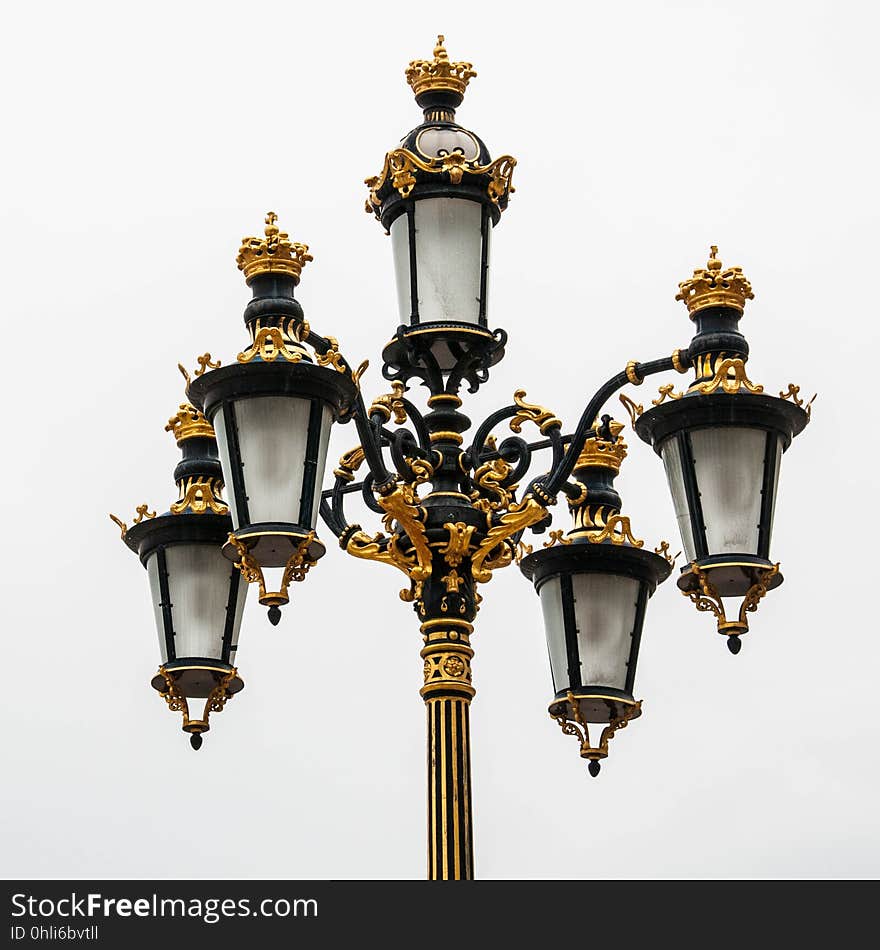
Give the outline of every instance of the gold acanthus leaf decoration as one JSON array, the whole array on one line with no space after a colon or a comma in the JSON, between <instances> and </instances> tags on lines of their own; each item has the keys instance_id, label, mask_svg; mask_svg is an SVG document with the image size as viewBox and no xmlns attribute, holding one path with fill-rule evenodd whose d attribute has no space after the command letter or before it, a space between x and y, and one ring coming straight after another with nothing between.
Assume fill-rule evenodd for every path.
<instances>
[{"instance_id":1,"label":"gold acanthus leaf decoration","mask_svg":"<svg viewBox=\"0 0 880 950\"><path fill-rule=\"evenodd\" d=\"M288 347L291 338L278 327L270 326L262 327L258 321L255 326L253 342L250 347L236 356L239 363L248 363L258 357L265 362L273 362L280 358L289 362L294 363L301 361L306 352L298 347L292 349Z\"/></svg>"},{"instance_id":2,"label":"gold acanthus leaf decoration","mask_svg":"<svg viewBox=\"0 0 880 950\"><path fill-rule=\"evenodd\" d=\"M503 458L497 458L478 467L474 473L473 482L494 498L482 498L479 491L471 493L471 500L475 502L477 507L486 512L496 510L509 508L518 485L514 484L506 487L501 484L510 474L511 466Z\"/></svg>"},{"instance_id":3,"label":"gold acanthus leaf decoration","mask_svg":"<svg viewBox=\"0 0 880 950\"><path fill-rule=\"evenodd\" d=\"M628 543L634 547L641 548L644 544L644 540L638 540L632 535L629 517L618 514L614 514L609 517L603 530L597 533L591 532L587 535L587 540L594 544L610 541L613 545L620 545Z\"/></svg>"},{"instance_id":4,"label":"gold acanthus leaf decoration","mask_svg":"<svg viewBox=\"0 0 880 950\"><path fill-rule=\"evenodd\" d=\"M548 540L543 543L543 547L548 549L557 544L568 545L572 543L572 539L565 537L565 529L559 529L557 530L551 530L548 535Z\"/></svg>"},{"instance_id":5,"label":"gold acanthus leaf decoration","mask_svg":"<svg viewBox=\"0 0 880 950\"><path fill-rule=\"evenodd\" d=\"M739 358L725 358L716 362L714 378L708 381L699 384L695 387L700 393L707 394L713 393L720 387L726 394L737 394L742 386L749 392L757 394L763 392L763 386L752 383L746 375L744 359Z\"/></svg>"},{"instance_id":6,"label":"gold acanthus leaf decoration","mask_svg":"<svg viewBox=\"0 0 880 950\"><path fill-rule=\"evenodd\" d=\"M219 515L228 514L229 508L220 496L222 482L214 479L199 476L186 479L181 486L181 496L179 500L170 506L170 513L175 514L181 514L187 512L195 514L202 514L210 511Z\"/></svg>"},{"instance_id":7,"label":"gold acanthus leaf decoration","mask_svg":"<svg viewBox=\"0 0 880 950\"><path fill-rule=\"evenodd\" d=\"M526 390L519 389L514 392L514 404L518 407L518 411L511 419L509 424L512 431L518 434L522 431L523 422L529 421L538 426L541 433L545 434L554 427L561 427L562 423L550 410L542 406L525 402Z\"/></svg>"},{"instance_id":8,"label":"gold acanthus leaf decoration","mask_svg":"<svg viewBox=\"0 0 880 950\"><path fill-rule=\"evenodd\" d=\"M358 445L343 454L340 458L339 465L334 471L334 475L349 483L355 480L354 472L358 470L365 460L365 454L361 445Z\"/></svg>"},{"instance_id":9,"label":"gold acanthus leaf decoration","mask_svg":"<svg viewBox=\"0 0 880 950\"><path fill-rule=\"evenodd\" d=\"M486 562L490 555L505 540L520 531L546 518L549 512L533 496L529 495L519 503L512 505L508 511L500 517L497 523L490 528L480 546L472 555L472 576L477 583L487 583L492 578L492 569Z\"/></svg>"},{"instance_id":10,"label":"gold acanthus leaf decoration","mask_svg":"<svg viewBox=\"0 0 880 950\"><path fill-rule=\"evenodd\" d=\"M473 534L476 526L466 524L462 522L446 522L443 528L449 532L449 541L438 550L444 557L448 565L452 568L458 567L469 551Z\"/></svg>"},{"instance_id":11,"label":"gold acanthus leaf decoration","mask_svg":"<svg viewBox=\"0 0 880 950\"><path fill-rule=\"evenodd\" d=\"M631 419L631 422L634 427L638 418L644 411L643 405L637 403L625 394L621 393L619 397L620 401L626 409Z\"/></svg>"},{"instance_id":12,"label":"gold acanthus leaf decoration","mask_svg":"<svg viewBox=\"0 0 880 950\"><path fill-rule=\"evenodd\" d=\"M393 415L396 426L405 424L408 418L403 399L405 388L403 381L395 380L392 384L392 392L376 397L370 406L368 415L372 416L376 412L384 417L384 422L388 423Z\"/></svg>"}]
</instances>

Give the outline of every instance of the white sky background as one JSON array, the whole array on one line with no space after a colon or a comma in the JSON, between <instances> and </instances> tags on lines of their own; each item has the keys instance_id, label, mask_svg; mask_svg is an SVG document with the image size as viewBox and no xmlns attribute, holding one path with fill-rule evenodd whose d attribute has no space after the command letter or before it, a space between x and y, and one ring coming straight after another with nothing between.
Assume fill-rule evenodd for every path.
<instances>
[{"instance_id":1,"label":"white sky background","mask_svg":"<svg viewBox=\"0 0 880 950\"><path fill-rule=\"evenodd\" d=\"M490 324L509 330L508 356L466 408L477 421L521 386L572 426L593 389L632 358L653 359L689 342L690 323L674 292L717 242L724 262L742 265L757 293L741 325L752 345L750 377L774 393L792 381L819 393L811 424L784 457L772 555L781 561L786 583L762 602L738 658L669 581L652 598L636 684L645 715L619 735L597 781L545 711L552 693L538 597L513 567L487 585L474 639L473 766L479 877L867 877L878 874L876 562L867 548L877 529L874 365L877 348L877 5L866 3L597 3L395 9L265 2L249 8L240 4L19 4L6 13L0 68L4 85L1 218L6 458L2 473L3 735L0 871L6 877L423 877L425 762L420 638L397 571L344 556L324 526L328 552L272 629L251 591L237 657L247 689L216 717L198 755L148 682L159 661L146 575L106 513L129 518L139 502L167 510L178 451L163 426L184 396L176 364L208 350L228 363L246 340L241 314L250 294L233 262L241 236L260 233L267 208L315 254L297 293L314 328L337 336L352 363L371 358L364 394L384 393L379 352L397 324L390 242L363 209L364 179L420 117L402 73L409 59L427 57L440 30L452 58L473 60L478 73L457 116L498 154L516 155L515 195L494 237ZM633 434L620 485L638 537L680 545L661 463ZM352 425L335 429L330 462L357 441ZM647 403L662 379L631 394ZM348 518L374 523L355 505Z\"/></svg>"}]
</instances>

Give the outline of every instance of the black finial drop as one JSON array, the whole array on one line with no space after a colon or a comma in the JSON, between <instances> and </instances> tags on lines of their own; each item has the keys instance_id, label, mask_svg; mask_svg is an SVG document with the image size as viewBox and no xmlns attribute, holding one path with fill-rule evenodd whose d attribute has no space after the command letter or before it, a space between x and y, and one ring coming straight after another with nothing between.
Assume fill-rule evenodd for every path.
<instances>
[{"instance_id":1,"label":"black finial drop","mask_svg":"<svg viewBox=\"0 0 880 950\"><path fill-rule=\"evenodd\" d=\"M734 655L738 654L742 648L742 643L738 635L730 635L727 639L727 646L730 652Z\"/></svg>"},{"instance_id":2,"label":"black finial drop","mask_svg":"<svg viewBox=\"0 0 880 950\"><path fill-rule=\"evenodd\" d=\"M268 609L268 619L273 626L277 626L282 616L280 607L273 605Z\"/></svg>"},{"instance_id":3,"label":"black finial drop","mask_svg":"<svg viewBox=\"0 0 880 950\"><path fill-rule=\"evenodd\" d=\"M190 743L193 750L197 751L201 748L203 741L201 734L194 733L190 735Z\"/></svg>"},{"instance_id":4,"label":"black finial drop","mask_svg":"<svg viewBox=\"0 0 880 950\"><path fill-rule=\"evenodd\" d=\"M597 760L591 760L588 767L588 770L591 776L595 778L599 775L601 768L601 763Z\"/></svg>"}]
</instances>

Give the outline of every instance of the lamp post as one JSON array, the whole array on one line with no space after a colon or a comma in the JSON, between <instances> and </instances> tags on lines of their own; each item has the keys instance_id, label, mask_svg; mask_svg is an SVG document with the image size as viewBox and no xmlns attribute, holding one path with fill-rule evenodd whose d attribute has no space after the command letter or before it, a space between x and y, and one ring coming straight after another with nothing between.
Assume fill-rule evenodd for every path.
<instances>
[{"instance_id":1,"label":"lamp post","mask_svg":"<svg viewBox=\"0 0 880 950\"><path fill-rule=\"evenodd\" d=\"M734 653L761 598L782 581L768 550L781 454L810 418L796 385L772 397L745 376L748 347L737 326L752 289L739 268L723 268L714 246L708 264L679 288L697 330L690 344L656 360L630 362L596 391L569 435L556 415L517 390L512 403L488 415L465 444L472 422L462 410L462 386L475 393L504 354L507 333L490 327L487 307L490 238L509 202L514 158L492 158L480 138L457 123L455 113L474 74L471 64L450 62L440 36L432 60L414 61L405 73L425 118L386 156L380 175L369 179L367 206L390 234L401 324L383 350L383 373L392 389L366 405L360 389L366 362L353 369L334 338L313 330L293 292L310 257L307 246L291 241L270 211L263 236L243 239L237 262L254 294L243 315L251 339L228 367L201 355L194 376L182 368L216 482L216 461L206 432L216 429L222 478L230 488L230 515L213 514L212 557L193 563L181 582L207 587L230 558L278 624L292 581L302 581L326 550L317 533L317 513L349 555L390 565L406 576L399 598L411 604L420 625L428 756L428 876L432 879L471 879L474 867L469 718L473 695L471 637L485 586L497 571L515 562L534 584L543 611L553 686L550 714L578 743L594 777L615 733L642 713L633 688L649 599L673 569L667 541L651 549L635 533L613 483L626 454L622 423L601 411L611 397L657 373L694 371L694 380L684 395L665 383L647 412L628 395L619 395L639 436L653 445L665 464L686 558L677 584L701 611L713 611ZM237 580L201 604L200 623L215 632L209 681L199 673L199 689L234 691L228 646L236 639L243 593ZM173 506L171 514L122 531L150 570L161 639L176 622L176 592L152 581L163 572L147 536L191 540ZM353 420L359 441L341 457L329 486L322 490L330 427ZM382 519L383 531L366 530L347 519L346 504L353 494ZM571 517L536 550L523 540L525 532L546 533L560 495ZM190 689L163 651L163 696ZM405 394L414 379L429 389L424 413ZM736 620L728 620L722 597L743 597ZM590 737L589 724L603 726L597 745ZM531 442L522 436L526 425L537 430Z\"/></svg>"}]
</instances>

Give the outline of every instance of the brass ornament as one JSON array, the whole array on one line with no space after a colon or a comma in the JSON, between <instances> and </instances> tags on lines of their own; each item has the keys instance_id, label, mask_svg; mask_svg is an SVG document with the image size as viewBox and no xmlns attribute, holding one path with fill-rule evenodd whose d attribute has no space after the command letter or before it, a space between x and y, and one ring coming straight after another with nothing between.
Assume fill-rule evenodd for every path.
<instances>
[{"instance_id":1,"label":"brass ornament","mask_svg":"<svg viewBox=\"0 0 880 950\"><path fill-rule=\"evenodd\" d=\"M574 467L574 472L590 467L604 467L619 473L621 465L627 454L627 446L620 435L624 427L622 423L610 419L609 426L614 442L593 436L587 439Z\"/></svg>"},{"instance_id":2,"label":"brass ornament","mask_svg":"<svg viewBox=\"0 0 880 950\"><path fill-rule=\"evenodd\" d=\"M228 537L229 543L235 548L239 559L234 562L248 584L254 583L258 584L258 598L261 605L268 606L279 606L289 603L288 589L291 583L303 581L311 567L317 562L308 556L308 550L315 537L315 532L311 531L302 540L288 559L283 573L279 591L275 592L267 592L262 568L243 542L230 533Z\"/></svg>"},{"instance_id":3,"label":"brass ornament","mask_svg":"<svg viewBox=\"0 0 880 950\"><path fill-rule=\"evenodd\" d=\"M659 394L659 398L653 399L651 403L655 406L661 405L668 396L672 400L682 399L683 393L674 391L674 384L669 384L661 385L658 390Z\"/></svg>"},{"instance_id":4,"label":"brass ornament","mask_svg":"<svg viewBox=\"0 0 880 950\"><path fill-rule=\"evenodd\" d=\"M378 193L389 179L402 198L408 198L417 182L415 171L431 174L447 174L452 185L461 184L464 174L490 177L485 191L494 204L499 204L502 199L515 191L511 181L517 160L508 155L502 156L487 165L480 165L477 160L471 161L458 151L443 156L425 160L406 149L398 148L387 153L382 170L379 175L364 179L370 191L365 210L378 218L382 203Z\"/></svg>"},{"instance_id":5,"label":"brass ornament","mask_svg":"<svg viewBox=\"0 0 880 950\"><path fill-rule=\"evenodd\" d=\"M630 721L639 714L642 704L641 700L628 707L621 717L613 719L609 724L603 728L598 746L591 746L588 723L581 716L578 700L570 690L566 696L571 715L551 713L551 717L559 724L564 734L573 736L578 739L581 757L593 762L607 757L609 752L609 742L619 730L626 727Z\"/></svg>"},{"instance_id":6,"label":"brass ornament","mask_svg":"<svg viewBox=\"0 0 880 950\"><path fill-rule=\"evenodd\" d=\"M506 487L501 484L510 474L511 466L500 457L484 463L476 469L473 475L473 482L492 497L482 497L479 490L472 493L470 497L475 506L486 513L508 508L513 500L517 485Z\"/></svg>"},{"instance_id":7,"label":"brass ornament","mask_svg":"<svg viewBox=\"0 0 880 950\"><path fill-rule=\"evenodd\" d=\"M799 398L800 387L790 382L787 391L779 391L779 397L784 400L791 399L796 406L804 408L808 418L811 416L811 406L817 397L818 393L814 393L810 400L805 403L804 399Z\"/></svg>"},{"instance_id":8,"label":"brass ornament","mask_svg":"<svg viewBox=\"0 0 880 950\"><path fill-rule=\"evenodd\" d=\"M266 214L264 237L243 237L236 261L239 270L243 270L247 284L256 276L269 273L289 274L298 283L304 266L313 260L307 245L291 241L288 234L279 230L276 224L279 216L271 211Z\"/></svg>"},{"instance_id":9,"label":"brass ornament","mask_svg":"<svg viewBox=\"0 0 880 950\"><path fill-rule=\"evenodd\" d=\"M165 427L165 431L172 432L176 440L178 446L191 438L215 438L215 431L202 412L187 402L179 405L178 412L170 418Z\"/></svg>"},{"instance_id":10,"label":"brass ornament","mask_svg":"<svg viewBox=\"0 0 880 950\"><path fill-rule=\"evenodd\" d=\"M339 351L339 344L336 338L328 335L326 339L330 345L324 353L316 353L316 359L319 366L331 366L340 373L346 372L346 366L344 360Z\"/></svg>"},{"instance_id":11,"label":"brass ornament","mask_svg":"<svg viewBox=\"0 0 880 950\"><path fill-rule=\"evenodd\" d=\"M143 504L136 507L136 515L133 521L133 525L137 525L145 519L154 519L157 515L156 511L150 512L148 504ZM128 530L126 523L110 512L109 517L121 530L121 536L123 541Z\"/></svg>"},{"instance_id":12,"label":"brass ornament","mask_svg":"<svg viewBox=\"0 0 880 950\"><path fill-rule=\"evenodd\" d=\"M289 349L290 338L280 327L270 326L262 327L258 320L254 329L254 338L251 346L236 356L239 363L248 363L258 357L265 362L273 362L280 358L289 362L294 363L301 361L306 351L298 346Z\"/></svg>"},{"instance_id":13,"label":"brass ornament","mask_svg":"<svg viewBox=\"0 0 880 950\"><path fill-rule=\"evenodd\" d=\"M379 414L384 417L384 422L388 423L393 415L396 426L405 424L408 418L403 400L403 395L405 391L405 386L403 382L396 380L392 382L392 392L376 397L370 406L368 415Z\"/></svg>"},{"instance_id":14,"label":"brass ornament","mask_svg":"<svg viewBox=\"0 0 880 950\"><path fill-rule=\"evenodd\" d=\"M561 428L562 422L548 409L542 406L525 402L526 390L519 389L514 392L514 404L518 407L518 411L511 419L509 424L512 431L517 434L521 433L523 423L527 421L534 423L539 429L541 434L545 434L551 429L556 427Z\"/></svg>"},{"instance_id":15,"label":"brass ornament","mask_svg":"<svg viewBox=\"0 0 880 950\"><path fill-rule=\"evenodd\" d=\"M470 79L478 76L470 62L451 62L444 45L445 37L439 34L433 52L433 60L412 60L406 70L406 79L417 97L427 90L447 90L463 96Z\"/></svg>"},{"instance_id":16,"label":"brass ornament","mask_svg":"<svg viewBox=\"0 0 880 950\"><path fill-rule=\"evenodd\" d=\"M358 445L343 454L340 458L339 465L334 471L334 475L346 482L351 483L355 477L354 473L358 470L365 460L365 454L361 445Z\"/></svg>"},{"instance_id":17,"label":"brass ornament","mask_svg":"<svg viewBox=\"0 0 880 950\"><path fill-rule=\"evenodd\" d=\"M638 540L632 535L629 517L618 514L613 514L608 519L603 529L599 533L589 532L586 539L593 544L601 543L607 540L616 545L628 544L637 548L643 547L644 541Z\"/></svg>"},{"instance_id":18,"label":"brass ornament","mask_svg":"<svg viewBox=\"0 0 880 950\"><path fill-rule=\"evenodd\" d=\"M680 374L683 374L687 372L687 367L681 362L681 350L676 348L673 352L671 357L674 369Z\"/></svg>"},{"instance_id":19,"label":"brass ornament","mask_svg":"<svg viewBox=\"0 0 880 950\"><path fill-rule=\"evenodd\" d=\"M752 383L746 375L744 359L738 358L723 358L719 357L715 363L713 379L695 385L696 390L704 394L714 393L720 387L725 393L732 394L738 393L741 387L751 393L763 393L763 386Z\"/></svg>"},{"instance_id":20,"label":"brass ornament","mask_svg":"<svg viewBox=\"0 0 880 950\"><path fill-rule=\"evenodd\" d=\"M180 499L170 506L170 512L175 515L184 513L203 514L209 511L215 514L222 515L228 514L229 510L227 505L220 496L223 485L221 480L197 476L184 479L180 484Z\"/></svg>"},{"instance_id":21,"label":"brass ornament","mask_svg":"<svg viewBox=\"0 0 880 950\"><path fill-rule=\"evenodd\" d=\"M669 554L670 548L669 542L665 541L661 541L660 546L654 549L654 553L664 557L670 566L674 566L675 562L682 552L680 550L675 556Z\"/></svg>"},{"instance_id":22,"label":"brass ornament","mask_svg":"<svg viewBox=\"0 0 880 950\"><path fill-rule=\"evenodd\" d=\"M635 426L637 420L644 411L643 405L638 404L625 394L621 393L619 399L622 404L626 409L631 419L632 425Z\"/></svg>"},{"instance_id":23,"label":"brass ornament","mask_svg":"<svg viewBox=\"0 0 880 950\"><path fill-rule=\"evenodd\" d=\"M216 369L221 367L221 361L212 362L210 352L197 357L198 369L195 370L193 375L197 378L203 375L209 369ZM186 382L187 388L191 382L192 378L184 366L178 362L178 369L184 377Z\"/></svg>"},{"instance_id":24,"label":"brass ornament","mask_svg":"<svg viewBox=\"0 0 880 950\"><path fill-rule=\"evenodd\" d=\"M711 582L706 572L698 566L696 562L692 562L690 572L697 579L698 588L681 592L692 601L699 612L710 612L716 617L718 633L730 636L746 633L749 628L746 614L757 610L760 600L767 594L769 582L779 573L780 562L760 572L758 579L747 591L740 606L737 619L732 621L728 621L722 599L717 589Z\"/></svg>"},{"instance_id":25,"label":"brass ornament","mask_svg":"<svg viewBox=\"0 0 880 950\"><path fill-rule=\"evenodd\" d=\"M743 314L746 301L754 298L750 282L743 274L741 267L725 267L717 256L718 248L714 244L710 250L710 256L705 268L696 268L692 277L679 284L679 292L674 299L684 301L691 315L705 308L723 306L735 309Z\"/></svg>"},{"instance_id":26,"label":"brass ornament","mask_svg":"<svg viewBox=\"0 0 880 950\"><path fill-rule=\"evenodd\" d=\"M490 556L502 542L514 534L546 518L547 510L533 496L528 496L519 503L510 506L507 512L501 516L497 524L492 526L477 549L472 555L472 575L476 583L486 583L491 580L493 570L502 565L487 562ZM509 564L514 554L507 545L509 557L503 553L496 556Z\"/></svg>"},{"instance_id":27,"label":"brass ornament","mask_svg":"<svg viewBox=\"0 0 880 950\"><path fill-rule=\"evenodd\" d=\"M638 375L637 368L638 364L638 360L631 360L627 363L625 372L628 380L632 385L637 386L643 383L644 379Z\"/></svg>"},{"instance_id":28,"label":"brass ornament","mask_svg":"<svg viewBox=\"0 0 880 950\"><path fill-rule=\"evenodd\" d=\"M222 712L227 702L234 694L229 692L228 686L237 675L237 669L233 668L220 679L210 692L206 699L201 719L191 719L187 698L177 686L168 670L162 665L158 671L165 683L165 689L160 692L161 698L165 700L170 712L182 712L183 720L182 728L184 732L199 735L210 730L209 719L210 713Z\"/></svg>"},{"instance_id":29,"label":"brass ornament","mask_svg":"<svg viewBox=\"0 0 880 950\"><path fill-rule=\"evenodd\" d=\"M454 523L446 522L443 528L449 532L449 541L438 551L443 555L446 562L452 569L458 567L470 549L472 536L476 527L459 522Z\"/></svg>"}]
</instances>

